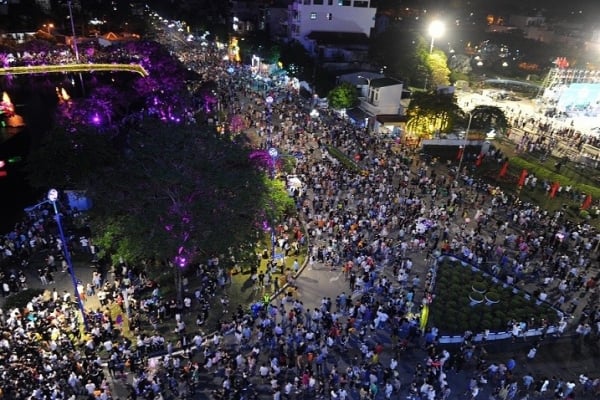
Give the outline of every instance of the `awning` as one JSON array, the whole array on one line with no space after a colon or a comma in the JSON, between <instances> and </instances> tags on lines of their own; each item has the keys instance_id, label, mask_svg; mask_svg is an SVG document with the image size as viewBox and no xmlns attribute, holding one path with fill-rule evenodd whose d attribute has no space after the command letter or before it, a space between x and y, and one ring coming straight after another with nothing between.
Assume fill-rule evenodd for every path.
<instances>
[{"instance_id":1,"label":"awning","mask_svg":"<svg viewBox=\"0 0 600 400\"><path fill-rule=\"evenodd\" d=\"M408 119L407 116L403 115L383 114L381 115L377 115L376 118L379 123L385 125L399 125L402 123L406 123Z\"/></svg>"},{"instance_id":2,"label":"awning","mask_svg":"<svg viewBox=\"0 0 600 400\"><path fill-rule=\"evenodd\" d=\"M346 113L349 118L355 122L364 122L364 120L370 117L370 115L366 113L361 109L357 107L349 109L348 110L347 108Z\"/></svg>"}]
</instances>

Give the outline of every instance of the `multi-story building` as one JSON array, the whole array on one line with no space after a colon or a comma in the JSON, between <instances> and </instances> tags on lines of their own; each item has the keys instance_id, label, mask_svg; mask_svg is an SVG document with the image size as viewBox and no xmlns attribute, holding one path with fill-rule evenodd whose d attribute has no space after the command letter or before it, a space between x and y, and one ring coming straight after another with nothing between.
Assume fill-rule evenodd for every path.
<instances>
[{"instance_id":1,"label":"multi-story building","mask_svg":"<svg viewBox=\"0 0 600 400\"><path fill-rule=\"evenodd\" d=\"M324 60L331 58L338 58L351 59L357 57L350 55L357 52L366 54L368 46L368 39L375 22L376 7L368 0L295 0L288 7L288 19L287 26L288 40L297 40L306 48L309 53Z\"/></svg>"},{"instance_id":2,"label":"multi-story building","mask_svg":"<svg viewBox=\"0 0 600 400\"><path fill-rule=\"evenodd\" d=\"M405 111L408 104L405 94L404 86L401 81L380 74L366 71L361 73L352 73L343 75L338 77L338 82L346 82L351 84L357 88L360 103L353 109L346 110L347 115L356 123L368 129L372 132L379 133L385 132L389 133L402 131L405 121Z\"/></svg>"}]
</instances>

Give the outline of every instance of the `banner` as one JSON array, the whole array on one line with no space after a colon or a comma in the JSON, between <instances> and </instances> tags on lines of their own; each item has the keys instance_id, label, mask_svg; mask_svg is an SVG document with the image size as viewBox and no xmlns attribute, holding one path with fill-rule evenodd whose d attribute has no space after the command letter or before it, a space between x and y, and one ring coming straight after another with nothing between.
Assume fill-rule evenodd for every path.
<instances>
[{"instance_id":1,"label":"banner","mask_svg":"<svg viewBox=\"0 0 600 400\"><path fill-rule=\"evenodd\" d=\"M485 155L482 151L477 157L475 164L477 167L481 166L483 159L485 156Z\"/></svg>"},{"instance_id":2,"label":"banner","mask_svg":"<svg viewBox=\"0 0 600 400\"><path fill-rule=\"evenodd\" d=\"M498 176L500 177L504 177L507 173L509 165L509 163L507 160L502 166L501 168Z\"/></svg>"},{"instance_id":3,"label":"banner","mask_svg":"<svg viewBox=\"0 0 600 400\"><path fill-rule=\"evenodd\" d=\"M528 173L526 169L523 169L521 173L519 178L518 185L520 187L524 186L526 177L527 177Z\"/></svg>"},{"instance_id":4,"label":"banner","mask_svg":"<svg viewBox=\"0 0 600 400\"><path fill-rule=\"evenodd\" d=\"M557 192L560 187L560 183L557 181L553 183L550 190L550 198L554 198Z\"/></svg>"},{"instance_id":5,"label":"banner","mask_svg":"<svg viewBox=\"0 0 600 400\"><path fill-rule=\"evenodd\" d=\"M582 211L583 210L586 210L591 206L592 202L592 196L588 194L584 200L581 206Z\"/></svg>"}]
</instances>

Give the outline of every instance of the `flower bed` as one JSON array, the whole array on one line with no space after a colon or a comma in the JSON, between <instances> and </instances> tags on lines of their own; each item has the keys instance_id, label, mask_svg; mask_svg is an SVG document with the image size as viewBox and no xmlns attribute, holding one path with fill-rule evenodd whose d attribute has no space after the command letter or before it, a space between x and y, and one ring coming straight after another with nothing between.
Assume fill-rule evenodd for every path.
<instances>
[{"instance_id":1,"label":"flower bed","mask_svg":"<svg viewBox=\"0 0 600 400\"><path fill-rule=\"evenodd\" d=\"M527 299L522 293L514 294L511 286L503 287L502 282L494 283L492 279L468 264L466 266L462 263L449 257L442 256L439 261L435 282L434 298L430 308L429 326L435 326L445 335L461 334L468 329L473 332L494 331L506 331L508 322L512 320L527 322L529 328L536 328L541 326L544 321L551 324L558 320L557 312L547 304L536 305L535 299Z\"/></svg>"}]
</instances>

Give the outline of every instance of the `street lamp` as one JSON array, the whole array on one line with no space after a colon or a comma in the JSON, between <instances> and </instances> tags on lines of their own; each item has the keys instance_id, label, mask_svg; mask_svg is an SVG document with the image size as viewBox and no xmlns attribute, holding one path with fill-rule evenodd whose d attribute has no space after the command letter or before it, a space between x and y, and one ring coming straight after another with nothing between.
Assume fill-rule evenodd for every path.
<instances>
[{"instance_id":1,"label":"street lamp","mask_svg":"<svg viewBox=\"0 0 600 400\"><path fill-rule=\"evenodd\" d=\"M473 115L472 112L468 112L469 116L468 124L465 132L464 145L459 162L456 179L459 179L463 160L464 158L464 154L465 154L468 141L468 137Z\"/></svg>"},{"instance_id":2,"label":"street lamp","mask_svg":"<svg viewBox=\"0 0 600 400\"><path fill-rule=\"evenodd\" d=\"M84 307L78 288L78 283L75 274L69 250L68 249L67 241L65 237L60 214L57 208L56 202L58 198L58 191L55 189L50 189L47 196L48 201L52 204L55 214L55 219L58 227L64 255L67 263L69 273L71 277L75 298L81 314L82 319L86 332L89 331Z\"/></svg>"},{"instance_id":3,"label":"street lamp","mask_svg":"<svg viewBox=\"0 0 600 400\"><path fill-rule=\"evenodd\" d=\"M367 89L367 93L366 96L368 96L371 84L371 79L361 75L358 75L357 78L360 78L366 80L368 85Z\"/></svg>"},{"instance_id":4,"label":"street lamp","mask_svg":"<svg viewBox=\"0 0 600 400\"><path fill-rule=\"evenodd\" d=\"M272 265L270 265L274 267L276 263L275 253L276 243L275 228L276 230L275 224L275 220L271 220L271 249ZM275 165L277 157L279 156L278 151L275 147L268 148L268 153L271 159L271 174L273 181L275 178Z\"/></svg>"},{"instance_id":5,"label":"street lamp","mask_svg":"<svg viewBox=\"0 0 600 400\"><path fill-rule=\"evenodd\" d=\"M440 37L444 34L445 30L445 26L443 22L438 20L433 20L428 29L428 32L431 37L430 48L429 53L431 54L433 50L434 45L434 41L435 39Z\"/></svg>"},{"instance_id":6,"label":"street lamp","mask_svg":"<svg viewBox=\"0 0 600 400\"><path fill-rule=\"evenodd\" d=\"M431 54L433 50L434 44L435 39L442 36L445 31L445 26L443 22L438 20L433 20L429 26L428 31L429 35L431 36L431 40L430 45L429 54ZM428 76L426 73L425 79L424 90L427 90L428 84Z\"/></svg>"},{"instance_id":7,"label":"street lamp","mask_svg":"<svg viewBox=\"0 0 600 400\"><path fill-rule=\"evenodd\" d=\"M361 75L358 75L357 78L365 79L367 81L369 88L371 84L371 79Z\"/></svg>"},{"instance_id":8,"label":"street lamp","mask_svg":"<svg viewBox=\"0 0 600 400\"><path fill-rule=\"evenodd\" d=\"M76 61L79 63L80 61L79 53L77 44L77 40L75 32L75 28L72 9L72 1L68 0L67 3L68 9L71 28L72 38L72 43ZM79 78L81 86L82 93L85 94L85 88L81 71L79 74Z\"/></svg>"},{"instance_id":9,"label":"street lamp","mask_svg":"<svg viewBox=\"0 0 600 400\"><path fill-rule=\"evenodd\" d=\"M58 191L55 189L50 189L47 195L47 200L44 201L31 207L26 208L25 211L30 211L39 207L47 203L51 203L53 207L55 215L55 220L58 227L62 248L72 282L75 297L82 319L86 332L89 332L85 310L78 288L78 283L73 266L66 238L64 232L61 220L61 216L58 210L56 203L58 199Z\"/></svg>"}]
</instances>

